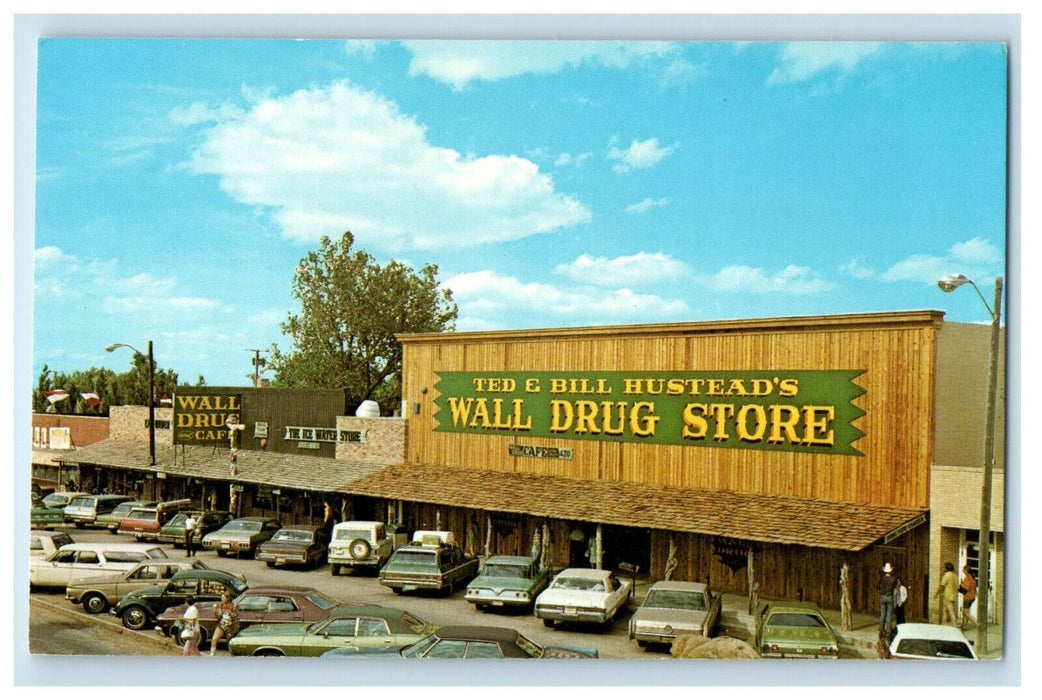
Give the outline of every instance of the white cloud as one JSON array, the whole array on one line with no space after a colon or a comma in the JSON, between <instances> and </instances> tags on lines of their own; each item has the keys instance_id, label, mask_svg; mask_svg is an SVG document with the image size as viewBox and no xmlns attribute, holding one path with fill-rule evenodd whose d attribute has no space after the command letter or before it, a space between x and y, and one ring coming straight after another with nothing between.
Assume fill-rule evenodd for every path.
<instances>
[{"instance_id":1,"label":"white cloud","mask_svg":"<svg viewBox=\"0 0 1042 700\"><path fill-rule=\"evenodd\" d=\"M880 50L884 44L873 42L838 42L823 41L819 42L794 42L786 44L782 50L780 58L780 64L767 79L767 84L773 84L799 82L810 79L822 71L835 66L846 72L851 71L864 59Z\"/></svg>"},{"instance_id":2,"label":"white cloud","mask_svg":"<svg viewBox=\"0 0 1042 700\"><path fill-rule=\"evenodd\" d=\"M623 173L635 169L647 169L657 164L676 149L678 145L660 147L657 138L650 138L644 141L633 140L628 148L621 149L614 145L610 148L607 156L609 160L617 160L621 162L613 166L613 171Z\"/></svg>"},{"instance_id":3,"label":"white cloud","mask_svg":"<svg viewBox=\"0 0 1042 700\"><path fill-rule=\"evenodd\" d=\"M933 284L943 275L954 273L969 273L969 277L985 272L985 268L990 268L1003 261L1003 252L985 239L977 237L963 242L958 242L951 246L945 255L915 254L897 263L880 275L883 281L912 281Z\"/></svg>"},{"instance_id":4,"label":"white cloud","mask_svg":"<svg viewBox=\"0 0 1042 700\"><path fill-rule=\"evenodd\" d=\"M670 200L666 197L656 199L646 198L639 202L625 206L625 212L631 214L639 214L644 213L653 208L665 206Z\"/></svg>"},{"instance_id":5,"label":"white cloud","mask_svg":"<svg viewBox=\"0 0 1042 700\"><path fill-rule=\"evenodd\" d=\"M699 281L711 290L719 292L738 292L759 294L776 293L799 295L814 294L830 290L834 285L822 279L806 267L791 265L771 275L762 268L755 268L744 265L731 265L725 267L712 276L703 276Z\"/></svg>"},{"instance_id":6,"label":"white cloud","mask_svg":"<svg viewBox=\"0 0 1042 700\"><path fill-rule=\"evenodd\" d=\"M840 273L856 278L861 279L870 278L875 274L872 269L864 265L861 259L856 257L847 263L843 264L839 268Z\"/></svg>"},{"instance_id":7,"label":"white cloud","mask_svg":"<svg viewBox=\"0 0 1042 700\"><path fill-rule=\"evenodd\" d=\"M591 152L585 152L577 155L573 155L570 153L562 153L558 155L555 161L555 166L581 166L584 161L589 158L592 154Z\"/></svg>"},{"instance_id":8,"label":"white cloud","mask_svg":"<svg viewBox=\"0 0 1042 700\"><path fill-rule=\"evenodd\" d=\"M425 75L449 85L455 90L461 90L474 80L497 81L528 73L544 75L559 72L567 67L575 68L586 62L596 63L608 68L621 69L636 61L649 57L668 55L677 49L672 42L553 41L541 42L517 41L407 41L403 44L413 55L409 68L409 76Z\"/></svg>"},{"instance_id":9,"label":"white cloud","mask_svg":"<svg viewBox=\"0 0 1042 700\"><path fill-rule=\"evenodd\" d=\"M360 55L368 59L372 58L378 46L387 42L375 40L349 40L345 42L345 52L349 55Z\"/></svg>"},{"instance_id":10,"label":"white cloud","mask_svg":"<svg viewBox=\"0 0 1042 700\"><path fill-rule=\"evenodd\" d=\"M46 246L34 250L35 267L34 290L39 302L44 303L54 301L74 304L84 315L99 314L112 315L141 314L143 310L156 319L184 318L183 313L190 313L190 320L197 320L195 313L208 310L227 312L231 310L213 299L177 294L178 280L174 277L158 277L149 273L126 275L120 272L118 260L81 259L65 253L55 246Z\"/></svg>"},{"instance_id":11,"label":"white cloud","mask_svg":"<svg viewBox=\"0 0 1042 700\"><path fill-rule=\"evenodd\" d=\"M648 285L664 280L677 279L688 273L688 267L682 262L665 253L646 253L642 251L634 255L617 257L613 259L594 257L584 254L571 263L558 265L555 271L577 281L600 285Z\"/></svg>"},{"instance_id":12,"label":"white cloud","mask_svg":"<svg viewBox=\"0 0 1042 700\"><path fill-rule=\"evenodd\" d=\"M687 313L688 307L683 300L665 298L650 294L638 294L624 287L609 291L590 287L564 288L547 284L526 282L488 270L459 274L445 281L444 286L452 290L454 300L459 306L460 316L457 326L461 330L550 326L563 324L632 322L675 318Z\"/></svg>"},{"instance_id":13,"label":"white cloud","mask_svg":"<svg viewBox=\"0 0 1042 700\"><path fill-rule=\"evenodd\" d=\"M684 59L676 59L669 64L664 72L661 80L663 87L673 87L688 84L694 82L708 74L708 67L704 64L696 65Z\"/></svg>"},{"instance_id":14,"label":"white cloud","mask_svg":"<svg viewBox=\"0 0 1042 700\"><path fill-rule=\"evenodd\" d=\"M222 191L241 203L271 208L285 237L306 243L350 229L363 245L395 250L413 246L426 248L474 245L514 239L588 222L592 215L581 202L555 191L553 180L530 160L514 155L464 156L454 150L429 144L425 129L414 117L402 114L395 103L341 81L327 87L302 90L285 97L260 96L245 113L224 118L208 131L187 166L193 173L218 175Z\"/></svg>"}]
</instances>

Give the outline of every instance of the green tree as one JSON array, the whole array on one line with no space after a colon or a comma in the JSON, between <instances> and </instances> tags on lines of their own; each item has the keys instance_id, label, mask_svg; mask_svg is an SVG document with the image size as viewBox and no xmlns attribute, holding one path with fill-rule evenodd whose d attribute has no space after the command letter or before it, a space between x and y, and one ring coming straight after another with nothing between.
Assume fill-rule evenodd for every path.
<instances>
[{"instance_id":1,"label":"green tree","mask_svg":"<svg viewBox=\"0 0 1042 700\"><path fill-rule=\"evenodd\" d=\"M293 295L301 304L300 312L289 316L281 330L292 339L294 347L285 353L273 344L269 363L275 372L275 385L290 387L339 387L346 391L350 408L367 399L375 399L384 407L396 407L400 404L402 350L397 333L454 331L458 311L449 289L441 288L437 280L437 266L428 263L418 271L393 259L383 267L366 251L352 249L354 238L346 231L337 243L323 236L319 248L302 259L294 274Z\"/></svg>"},{"instance_id":2,"label":"green tree","mask_svg":"<svg viewBox=\"0 0 1042 700\"><path fill-rule=\"evenodd\" d=\"M38 412L52 412L68 414L106 416L111 405L148 405L148 361L147 356L134 352L131 371L118 374L111 369L94 367L67 373L59 373L44 365L38 378L37 386L33 391L33 411ZM174 395L178 382L178 374L172 370L163 370L157 366L154 379L155 401L165 395ZM61 389L68 393L68 398L52 405L46 398L46 391ZM102 401L100 406L87 405L82 393L96 393Z\"/></svg>"}]
</instances>

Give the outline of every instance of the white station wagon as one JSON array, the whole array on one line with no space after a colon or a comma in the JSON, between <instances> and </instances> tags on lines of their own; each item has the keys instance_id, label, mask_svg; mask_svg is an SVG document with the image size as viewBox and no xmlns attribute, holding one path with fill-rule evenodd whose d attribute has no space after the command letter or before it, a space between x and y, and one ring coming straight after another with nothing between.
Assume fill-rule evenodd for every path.
<instances>
[{"instance_id":1,"label":"white station wagon","mask_svg":"<svg viewBox=\"0 0 1042 700\"><path fill-rule=\"evenodd\" d=\"M535 616L543 620L544 626L551 627L562 621L600 624L609 630L616 615L628 601L631 594L631 582L620 580L611 570L570 568L564 570L555 577L547 589L536 598L534 609Z\"/></svg>"},{"instance_id":2,"label":"white station wagon","mask_svg":"<svg viewBox=\"0 0 1042 700\"><path fill-rule=\"evenodd\" d=\"M30 587L67 587L73 580L83 577L102 575L106 572L131 570L140 562L147 559L166 559L167 555L162 549L153 544L127 543L76 543L64 545L47 559L30 561Z\"/></svg>"}]
</instances>

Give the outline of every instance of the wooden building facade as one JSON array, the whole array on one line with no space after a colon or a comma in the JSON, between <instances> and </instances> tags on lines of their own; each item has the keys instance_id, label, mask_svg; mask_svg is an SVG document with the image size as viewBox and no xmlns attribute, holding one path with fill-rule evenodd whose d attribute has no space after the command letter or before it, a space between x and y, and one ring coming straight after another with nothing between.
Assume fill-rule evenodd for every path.
<instances>
[{"instance_id":1,"label":"wooden building facade","mask_svg":"<svg viewBox=\"0 0 1042 700\"><path fill-rule=\"evenodd\" d=\"M921 618L929 563L930 470L933 446L936 345L943 314L934 310L903 312L608 327L404 335L403 410L407 418L405 468L423 483L424 492L411 493L387 470L353 485L360 493L430 503L443 523L452 521L464 536L471 513L492 514L517 526L494 529L493 548L526 551L538 537L557 566L574 563L569 532L597 538L599 564L640 563L651 578L708 580L719 590L745 594L753 583L762 597L812 600L828 607L841 607L840 578L845 576L853 609L872 612L879 604L875 588L883 562L891 562L913 585L907 612L912 619Z\"/></svg>"}]
</instances>

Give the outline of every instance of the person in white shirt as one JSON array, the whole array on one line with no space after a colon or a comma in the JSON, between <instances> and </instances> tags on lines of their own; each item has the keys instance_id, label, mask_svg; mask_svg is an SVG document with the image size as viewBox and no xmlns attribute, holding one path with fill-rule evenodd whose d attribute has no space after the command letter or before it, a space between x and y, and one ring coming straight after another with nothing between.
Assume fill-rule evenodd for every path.
<instances>
[{"instance_id":1,"label":"person in white shirt","mask_svg":"<svg viewBox=\"0 0 1042 700\"><path fill-rule=\"evenodd\" d=\"M897 576L895 588L895 616L896 624L905 624L905 614L904 605L908 597L908 590L900 577Z\"/></svg>"},{"instance_id":2,"label":"person in white shirt","mask_svg":"<svg viewBox=\"0 0 1042 700\"><path fill-rule=\"evenodd\" d=\"M184 531L186 555L187 557L191 557L196 550L194 548L194 536L197 525L197 521L194 514L189 513L186 518L184 524Z\"/></svg>"},{"instance_id":3,"label":"person in white shirt","mask_svg":"<svg viewBox=\"0 0 1042 700\"><path fill-rule=\"evenodd\" d=\"M201 656L198 646L200 638L199 619L199 611L195 604L195 600L194 596L190 595L185 598L188 607L181 616L181 638L184 643L183 656Z\"/></svg>"}]
</instances>

